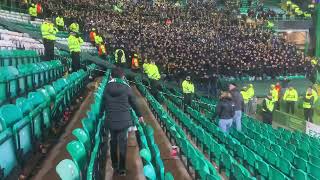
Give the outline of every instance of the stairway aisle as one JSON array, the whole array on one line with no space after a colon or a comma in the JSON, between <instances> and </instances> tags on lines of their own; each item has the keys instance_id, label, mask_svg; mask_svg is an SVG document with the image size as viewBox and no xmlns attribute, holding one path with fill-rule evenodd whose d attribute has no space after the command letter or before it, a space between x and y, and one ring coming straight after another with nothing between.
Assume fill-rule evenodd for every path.
<instances>
[{"instance_id":1,"label":"stairway aisle","mask_svg":"<svg viewBox=\"0 0 320 180\"><path fill-rule=\"evenodd\" d=\"M171 172L176 180L189 180L193 179L191 178L182 162L178 157L175 158L170 155L172 146L162 129L149 108L145 99L135 87L133 87L134 93L136 96L139 108L141 109L144 119L147 124L151 125L154 130L154 138L156 143L159 147L161 154L161 158L163 161L165 167L165 171L167 172Z\"/></svg>"}]
</instances>

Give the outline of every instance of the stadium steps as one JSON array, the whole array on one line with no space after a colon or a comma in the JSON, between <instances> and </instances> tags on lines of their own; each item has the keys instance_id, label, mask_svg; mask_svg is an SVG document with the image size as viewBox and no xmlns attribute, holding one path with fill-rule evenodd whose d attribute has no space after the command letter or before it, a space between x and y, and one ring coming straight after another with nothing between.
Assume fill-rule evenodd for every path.
<instances>
[{"instance_id":1,"label":"stadium steps","mask_svg":"<svg viewBox=\"0 0 320 180\"><path fill-rule=\"evenodd\" d=\"M192 179L189 175L183 164L180 159L175 158L171 156L172 144L166 136L160 125L155 118L153 113L152 112L149 108L147 103L145 99L136 88L132 88L134 89L134 93L137 97L138 105L142 111L142 113L146 123L151 126L154 130L154 135L155 143L158 144L161 154L161 160L162 158L164 164L165 170L171 172L175 179L191 180Z\"/></svg>"}]
</instances>

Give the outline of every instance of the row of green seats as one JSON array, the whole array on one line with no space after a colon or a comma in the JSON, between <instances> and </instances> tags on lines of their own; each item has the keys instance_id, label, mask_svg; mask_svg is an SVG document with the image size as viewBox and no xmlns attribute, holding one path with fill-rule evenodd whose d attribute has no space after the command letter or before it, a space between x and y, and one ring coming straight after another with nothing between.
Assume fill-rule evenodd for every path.
<instances>
[{"instance_id":1,"label":"row of green seats","mask_svg":"<svg viewBox=\"0 0 320 180\"><path fill-rule=\"evenodd\" d=\"M181 149L180 155L184 155L188 161L186 165L190 165L195 170L196 174L196 178L200 177L201 179L216 180L221 179L216 170L213 166L198 149L193 146L184 132L181 127L176 124L175 122L164 109L158 101L151 95L147 89L141 82L141 79L136 78L137 87L140 91L146 98L149 103L150 107L154 113L154 114L162 127L165 128L165 131L170 133L170 140L172 137L180 148L184 144L186 145L186 149Z\"/></svg>"},{"instance_id":2,"label":"row of green seats","mask_svg":"<svg viewBox=\"0 0 320 180\"><path fill-rule=\"evenodd\" d=\"M102 134L104 131L104 125L105 113L101 113L100 107L102 99L102 95L110 77L110 70L108 70L105 75L103 79L95 93L94 101L91 105L91 109L87 113L87 117L82 120L82 128L78 128L73 130L72 134L74 135L75 139L68 143L66 147L69 154L72 159L65 159L59 162L56 167L56 171L59 176L62 180L76 180L85 179L89 180L96 179L102 179L100 172L103 173L100 168L104 162L105 158L105 153L102 148L103 142L103 138Z\"/></svg>"},{"instance_id":3,"label":"row of green seats","mask_svg":"<svg viewBox=\"0 0 320 180\"><path fill-rule=\"evenodd\" d=\"M0 66L17 66L22 64L37 63L41 61L40 57L37 53L36 51L30 50L1 50L0 53Z\"/></svg>"},{"instance_id":4,"label":"row of green seats","mask_svg":"<svg viewBox=\"0 0 320 180\"><path fill-rule=\"evenodd\" d=\"M165 174L165 170L163 162L161 158L160 150L154 140L154 132L153 128L149 125L147 125L139 123L138 118L133 110L131 112L134 122L134 123L138 130L139 139L140 144L139 145L141 150L140 151L140 156L143 162L144 168L144 174L147 180L174 180L174 179L171 173L169 172Z\"/></svg>"},{"instance_id":5,"label":"row of green seats","mask_svg":"<svg viewBox=\"0 0 320 180\"><path fill-rule=\"evenodd\" d=\"M27 64L20 65L17 67L10 66L0 67L0 104L3 104L18 97L27 93L28 92L41 87L46 84L50 83L63 75L63 66L59 60L55 60L53 61L43 62L39 63Z\"/></svg>"},{"instance_id":6,"label":"row of green seats","mask_svg":"<svg viewBox=\"0 0 320 180\"><path fill-rule=\"evenodd\" d=\"M18 179L16 175L19 175L19 167L22 168L26 163L24 162L32 156L32 151L36 151L46 138L51 127L52 127L56 120L52 115L52 106L50 106L56 102L56 96L59 91L55 86L49 86L49 85L34 92L30 92L27 97L21 97L16 100L16 104L8 104L1 106L0 111L0 152L3 156L0 157L0 169L2 173L0 173L0 179ZM77 74L82 72L75 72L66 79L74 86L79 86L81 83L73 83L71 79L74 77L73 74ZM80 92L80 88L72 88L76 89Z\"/></svg>"},{"instance_id":7,"label":"row of green seats","mask_svg":"<svg viewBox=\"0 0 320 180\"><path fill-rule=\"evenodd\" d=\"M243 178L250 179L254 179L246 169L232 157L233 153L228 153L228 146L223 146L217 142L222 138L217 138L220 137L227 138L221 130L212 123L208 121L203 121L203 118L200 113L194 113L198 112L189 107L187 108L189 113L194 115L193 118L199 120L200 117L201 125L198 121L199 126L195 123L182 111L177 107L170 101L164 97L160 97L164 102L167 105L168 109L176 118L186 129L190 134L192 138L194 138L197 145L199 144L200 148L203 152L206 150L211 162L214 159L215 163L217 164L220 170L224 170L227 176L231 178L241 179ZM230 142L234 143L231 145L240 144L235 141L229 137ZM211 127L211 130L205 130L200 126L207 127ZM215 159L210 156L214 155ZM215 137L216 135L216 140L212 139Z\"/></svg>"}]
</instances>

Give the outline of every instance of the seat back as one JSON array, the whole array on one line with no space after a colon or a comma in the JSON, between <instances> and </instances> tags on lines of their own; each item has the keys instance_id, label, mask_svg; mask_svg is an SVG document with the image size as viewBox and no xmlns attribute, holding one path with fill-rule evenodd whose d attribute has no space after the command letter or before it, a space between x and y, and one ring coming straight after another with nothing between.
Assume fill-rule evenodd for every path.
<instances>
[{"instance_id":1,"label":"seat back","mask_svg":"<svg viewBox=\"0 0 320 180\"><path fill-rule=\"evenodd\" d=\"M91 144L89 135L82 129L80 128L76 128L78 129L74 129L72 132L72 133L78 140L80 142L85 146L87 152L90 152L91 150Z\"/></svg>"},{"instance_id":2,"label":"seat back","mask_svg":"<svg viewBox=\"0 0 320 180\"><path fill-rule=\"evenodd\" d=\"M26 118L13 125L13 133L15 136L16 142L16 146L19 151L18 151L20 156L24 159L25 155L27 155L32 149L32 137L31 126L31 122L29 118Z\"/></svg>"},{"instance_id":3,"label":"seat back","mask_svg":"<svg viewBox=\"0 0 320 180\"><path fill-rule=\"evenodd\" d=\"M3 105L0 109L0 120L3 127L3 129L12 127L15 123L22 119L22 113L20 109L15 105L11 104L6 104L8 105Z\"/></svg>"},{"instance_id":4,"label":"seat back","mask_svg":"<svg viewBox=\"0 0 320 180\"><path fill-rule=\"evenodd\" d=\"M0 162L0 170L4 170L4 179L8 176L17 165L17 158L15 152L14 140L10 129L8 129L0 133L0 155L1 153ZM3 178L1 177L0 177L1 180Z\"/></svg>"},{"instance_id":5,"label":"seat back","mask_svg":"<svg viewBox=\"0 0 320 180\"><path fill-rule=\"evenodd\" d=\"M84 171L86 167L87 158L87 154L84 145L80 142L75 140L68 143L66 148L68 152L72 158L73 160L79 168L80 171Z\"/></svg>"},{"instance_id":6,"label":"seat back","mask_svg":"<svg viewBox=\"0 0 320 180\"><path fill-rule=\"evenodd\" d=\"M63 159L56 167L56 171L59 176L61 179L62 180L80 180L80 171L77 166L72 160L68 159Z\"/></svg>"}]
</instances>

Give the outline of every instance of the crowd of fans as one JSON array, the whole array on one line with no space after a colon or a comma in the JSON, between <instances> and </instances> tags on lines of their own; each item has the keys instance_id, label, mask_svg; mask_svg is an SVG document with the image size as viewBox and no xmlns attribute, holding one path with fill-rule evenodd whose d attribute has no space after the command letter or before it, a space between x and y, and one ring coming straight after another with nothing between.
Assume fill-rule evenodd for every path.
<instances>
[{"instance_id":1,"label":"crowd of fans","mask_svg":"<svg viewBox=\"0 0 320 180\"><path fill-rule=\"evenodd\" d=\"M271 31L264 30L259 26L247 26L246 21L240 18L232 11L222 13L215 8L215 3L211 2L200 2L204 5L191 6L184 8L164 4L152 6L150 3L132 2L123 2L120 7L123 11L122 12L114 11L112 7L120 3L101 0L99 1L85 0L41 0L43 6L51 10L54 14L58 13L72 20L77 20L84 30L85 35L94 27L100 35L102 34L107 45L107 52L111 52L118 47L124 47L127 57L137 52L142 58L142 60L154 60L163 73L165 73L172 77L182 77L186 75L190 75L195 79L209 79L218 75L223 76L233 76L238 77L246 76L257 77L287 75L306 72L307 60L301 52L297 50L294 46L285 42L281 37L275 37Z\"/></svg>"}]
</instances>

